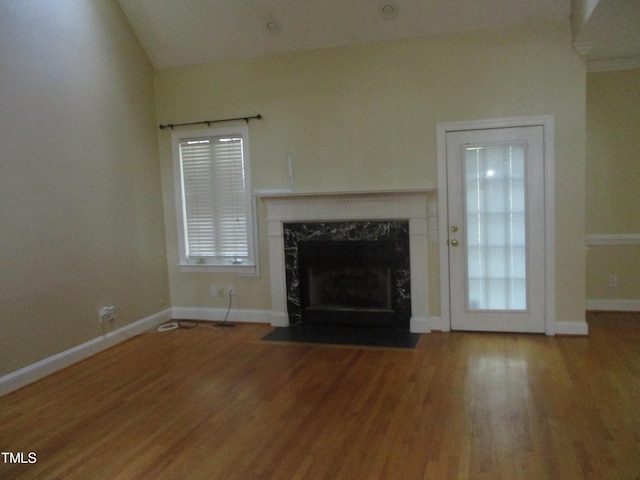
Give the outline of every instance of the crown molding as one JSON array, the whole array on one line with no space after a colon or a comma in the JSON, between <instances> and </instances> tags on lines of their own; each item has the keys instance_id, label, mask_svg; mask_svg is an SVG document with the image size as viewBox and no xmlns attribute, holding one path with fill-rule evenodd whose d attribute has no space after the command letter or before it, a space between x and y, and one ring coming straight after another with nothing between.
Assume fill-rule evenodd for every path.
<instances>
[{"instance_id":1,"label":"crown molding","mask_svg":"<svg viewBox=\"0 0 640 480\"><path fill-rule=\"evenodd\" d=\"M640 68L640 56L635 58L628 58L608 60L587 62L587 73L612 71L627 70Z\"/></svg>"},{"instance_id":2,"label":"crown molding","mask_svg":"<svg viewBox=\"0 0 640 480\"><path fill-rule=\"evenodd\" d=\"M595 41L585 41L581 42L574 42L573 45L574 49L581 55L585 56L591 51L593 47L596 43Z\"/></svg>"}]
</instances>

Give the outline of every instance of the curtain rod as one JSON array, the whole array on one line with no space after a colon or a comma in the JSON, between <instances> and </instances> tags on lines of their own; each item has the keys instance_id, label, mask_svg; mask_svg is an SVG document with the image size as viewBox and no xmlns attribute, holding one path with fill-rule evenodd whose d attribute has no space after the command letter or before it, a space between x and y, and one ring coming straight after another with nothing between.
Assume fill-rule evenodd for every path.
<instances>
[{"instance_id":1,"label":"curtain rod","mask_svg":"<svg viewBox=\"0 0 640 480\"><path fill-rule=\"evenodd\" d=\"M211 120L195 122L188 123L160 125L159 126L160 129L170 128L173 129L176 127L206 124L208 126L214 123L227 122L231 121L244 120L248 124L250 119L256 119L260 120L262 117L262 115L258 114L254 116L239 117L215 120Z\"/></svg>"}]
</instances>

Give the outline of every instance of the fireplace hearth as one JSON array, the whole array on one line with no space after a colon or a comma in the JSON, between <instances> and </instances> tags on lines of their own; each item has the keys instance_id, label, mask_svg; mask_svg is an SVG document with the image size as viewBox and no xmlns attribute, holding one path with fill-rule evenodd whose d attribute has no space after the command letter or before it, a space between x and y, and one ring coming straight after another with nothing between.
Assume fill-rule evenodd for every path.
<instances>
[{"instance_id":1,"label":"fireplace hearth","mask_svg":"<svg viewBox=\"0 0 640 480\"><path fill-rule=\"evenodd\" d=\"M373 222L326 222L288 223L284 225L286 274L287 278L288 308L290 324L383 328L408 331L411 314L409 245L408 221L377 221Z\"/></svg>"}]
</instances>

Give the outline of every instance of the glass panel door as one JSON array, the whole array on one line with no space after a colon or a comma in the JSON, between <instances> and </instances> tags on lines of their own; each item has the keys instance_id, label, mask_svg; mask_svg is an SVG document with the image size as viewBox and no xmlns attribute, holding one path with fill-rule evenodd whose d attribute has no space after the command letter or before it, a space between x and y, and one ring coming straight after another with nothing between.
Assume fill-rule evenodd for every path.
<instances>
[{"instance_id":1,"label":"glass panel door","mask_svg":"<svg viewBox=\"0 0 640 480\"><path fill-rule=\"evenodd\" d=\"M545 330L545 263L544 142L542 125L447 132L447 198L449 293L451 329L458 330L540 332Z\"/></svg>"},{"instance_id":2,"label":"glass panel door","mask_svg":"<svg viewBox=\"0 0 640 480\"><path fill-rule=\"evenodd\" d=\"M465 146L462 156L465 194L466 270L468 290L467 310L527 310L526 265L525 171L524 166L525 144L515 144L476 146Z\"/></svg>"}]
</instances>

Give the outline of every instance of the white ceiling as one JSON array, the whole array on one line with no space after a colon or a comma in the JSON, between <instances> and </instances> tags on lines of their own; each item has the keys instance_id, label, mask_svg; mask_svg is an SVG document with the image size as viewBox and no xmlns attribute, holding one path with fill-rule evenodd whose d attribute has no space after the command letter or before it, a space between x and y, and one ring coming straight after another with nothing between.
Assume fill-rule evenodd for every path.
<instances>
[{"instance_id":1,"label":"white ceiling","mask_svg":"<svg viewBox=\"0 0 640 480\"><path fill-rule=\"evenodd\" d=\"M569 19L572 0L118 0L145 50L156 68L209 63L226 60L337 46L369 43L395 39L504 27L534 21L553 21ZM594 22L594 15L589 19L587 35L582 32L591 49L593 60L640 56L640 0L599 0L611 7L598 14L605 22ZM386 4L397 8L396 14L387 19L381 11ZM615 36L616 44L608 41ZM275 32L269 32L268 22Z\"/></svg>"}]
</instances>

